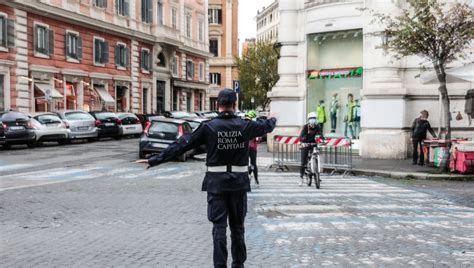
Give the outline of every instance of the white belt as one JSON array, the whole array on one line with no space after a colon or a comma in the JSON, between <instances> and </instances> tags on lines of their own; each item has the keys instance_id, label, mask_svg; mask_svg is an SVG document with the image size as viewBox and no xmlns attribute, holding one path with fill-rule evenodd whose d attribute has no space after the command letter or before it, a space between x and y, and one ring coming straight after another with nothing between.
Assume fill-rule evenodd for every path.
<instances>
[{"instance_id":1,"label":"white belt","mask_svg":"<svg viewBox=\"0 0 474 268\"><path fill-rule=\"evenodd\" d=\"M207 168L207 172L228 172L227 166L208 166ZM248 166L230 166L230 172L248 172Z\"/></svg>"}]
</instances>

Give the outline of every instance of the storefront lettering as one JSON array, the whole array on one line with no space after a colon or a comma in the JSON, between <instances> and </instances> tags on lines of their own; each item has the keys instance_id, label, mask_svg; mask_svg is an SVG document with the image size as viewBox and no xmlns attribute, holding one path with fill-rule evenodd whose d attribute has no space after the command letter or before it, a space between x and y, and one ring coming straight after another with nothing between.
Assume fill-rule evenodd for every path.
<instances>
[{"instance_id":1,"label":"storefront lettering","mask_svg":"<svg viewBox=\"0 0 474 268\"><path fill-rule=\"evenodd\" d=\"M323 79L340 78L357 77L361 77L363 74L363 69L362 67L359 67L355 68L333 69L313 70L309 70L308 73L308 78L311 79Z\"/></svg>"}]
</instances>

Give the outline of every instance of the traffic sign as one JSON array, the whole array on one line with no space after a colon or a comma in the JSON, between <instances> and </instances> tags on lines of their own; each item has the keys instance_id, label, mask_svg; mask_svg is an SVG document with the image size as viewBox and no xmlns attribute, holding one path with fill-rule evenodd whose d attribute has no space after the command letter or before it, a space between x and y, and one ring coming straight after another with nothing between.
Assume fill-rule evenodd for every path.
<instances>
[{"instance_id":1,"label":"traffic sign","mask_svg":"<svg viewBox=\"0 0 474 268\"><path fill-rule=\"evenodd\" d=\"M52 93L50 89L46 89L45 94L45 98L47 102L48 100L48 102L52 100Z\"/></svg>"},{"instance_id":2,"label":"traffic sign","mask_svg":"<svg viewBox=\"0 0 474 268\"><path fill-rule=\"evenodd\" d=\"M240 87L240 81L238 80L233 80L233 89L236 93L240 93L241 88Z\"/></svg>"}]
</instances>

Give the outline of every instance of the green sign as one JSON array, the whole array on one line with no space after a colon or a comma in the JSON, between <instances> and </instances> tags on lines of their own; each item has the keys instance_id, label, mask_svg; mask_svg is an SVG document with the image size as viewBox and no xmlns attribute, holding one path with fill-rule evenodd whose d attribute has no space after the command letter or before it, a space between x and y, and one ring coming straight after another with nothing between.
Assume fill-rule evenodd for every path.
<instances>
[{"instance_id":1,"label":"green sign","mask_svg":"<svg viewBox=\"0 0 474 268\"><path fill-rule=\"evenodd\" d=\"M358 67L354 68L348 68L332 69L312 70L308 71L308 78L311 79L324 79L339 78L360 77L362 76L363 72L363 68L361 67Z\"/></svg>"}]
</instances>

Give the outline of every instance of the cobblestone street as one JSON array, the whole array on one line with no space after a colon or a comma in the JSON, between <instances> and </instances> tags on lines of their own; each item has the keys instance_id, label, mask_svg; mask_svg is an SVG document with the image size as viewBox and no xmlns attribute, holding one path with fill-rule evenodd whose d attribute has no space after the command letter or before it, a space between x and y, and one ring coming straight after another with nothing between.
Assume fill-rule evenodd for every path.
<instances>
[{"instance_id":1,"label":"cobblestone street","mask_svg":"<svg viewBox=\"0 0 474 268\"><path fill-rule=\"evenodd\" d=\"M192 160L185 163L173 162L146 171L143 166L132 163L137 156L137 140L103 141L91 144L77 144L66 147L45 147L28 150L0 151L0 162L0 258L2 267L107 266L212 267L211 225L206 218L206 196L200 190L204 169L203 161ZM249 195L249 209L246 232L249 267L356 266L382 267L400 266L431 267L435 266L468 267L474 263L474 208L397 183L360 177L323 176L322 190L297 186L297 173L277 173L263 169L260 176L261 186L255 187ZM269 164L269 158L260 158L260 164ZM472 191L472 184L465 184L466 191Z\"/></svg>"}]
</instances>

